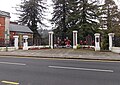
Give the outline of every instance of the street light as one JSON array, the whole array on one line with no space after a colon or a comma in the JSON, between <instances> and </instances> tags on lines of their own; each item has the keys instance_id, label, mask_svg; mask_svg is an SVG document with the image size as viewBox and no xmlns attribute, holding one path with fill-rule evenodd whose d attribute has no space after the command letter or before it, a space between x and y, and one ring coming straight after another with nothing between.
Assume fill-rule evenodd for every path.
<instances>
[{"instance_id":1,"label":"street light","mask_svg":"<svg viewBox=\"0 0 120 85\"><path fill-rule=\"evenodd\" d=\"M9 41L8 36L9 36L8 31L8 29L6 29L5 34L5 40L6 50L7 53L8 49L8 45Z\"/></svg>"}]
</instances>

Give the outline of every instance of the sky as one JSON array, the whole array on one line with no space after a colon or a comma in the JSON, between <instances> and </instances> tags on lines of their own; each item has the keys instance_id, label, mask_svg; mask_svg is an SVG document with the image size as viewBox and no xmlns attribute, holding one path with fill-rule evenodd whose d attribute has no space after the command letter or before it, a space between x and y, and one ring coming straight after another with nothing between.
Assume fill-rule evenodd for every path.
<instances>
[{"instance_id":1,"label":"sky","mask_svg":"<svg viewBox=\"0 0 120 85\"><path fill-rule=\"evenodd\" d=\"M18 20L18 15L15 15L15 13L17 13L14 7L17 7L15 6L20 4L21 0L1 0L0 5L0 10L3 11L9 12L11 17L10 20L13 21ZM48 12L47 14L46 12L46 18L47 18L51 19L52 15L51 14L52 10L51 12L52 8L53 7L49 7ZM52 5L52 1L51 0L47 0L48 5L50 6L51 3ZM113 1L115 1L117 5L120 4L120 1L120 0L115 0ZM50 22L44 21L48 26L51 25ZM119 1L119 3L118 3L117 1ZM103 1L105 0L101 0ZM119 8L120 8L120 7L119 6Z\"/></svg>"},{"instance_id":2,"label":"sky","mask_svg":"<svg viewBox=\"0 0 120 85\"><path fill-rule=\"evenodd\" d=\"M19 17L18 19L19 15L14 14L18 12L15 10L15 7L21 3L21 0L2 0L0 3L0 10L3 11L9 12L11 17L10 20L11 21L15 21L19 19ZM47 0L48 5L47 3L48 7L49 5L49 9L48 8L46 15L45 13L46 16L45 17L49 19L53 18L52 17L51 13L53 9L52 10L52 6L51 8L50 6L52 3L52 1L51 0ZM51 29L51 23L46 20L44 20L44 23L48 26L50 27L48 28L44 28L47 29Z\"/></svg>"},{"instance_id":3,"label":"sky","mask_svg":"<svg viewBox=\"0 0 120 85\"><path fill-rule=\"evenodd\" d=\"M3 11L9 12L11 17L10 19L11 21L15 21L16 20L18 16L13 13L17 13L16 12L15 8L12 7L16 7L17 4L21 4L20 3L21 0L1 0L0 5L0 10Z\"/></svg>"}]
</instances>

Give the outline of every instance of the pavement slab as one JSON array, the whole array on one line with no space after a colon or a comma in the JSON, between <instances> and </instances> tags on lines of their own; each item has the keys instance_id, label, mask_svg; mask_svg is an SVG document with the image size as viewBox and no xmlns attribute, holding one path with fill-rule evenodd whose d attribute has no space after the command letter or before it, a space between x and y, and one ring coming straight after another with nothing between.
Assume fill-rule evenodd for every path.
<instances>
[{"instance_id":1,"label":"pavement slab","mask_svg":"<svg viewBox=\"0 0 120 85\"><path fill-rule=\"evenodd\" d=\"M25 50L27 51L20 50L5 52L0 52L0 56L20 56L25 57L23 56L27 57L31 57L46 58L60 58L75 59L91 59L95 60L93 59L98 60L96 59L101 60L116 60L120 61L120 54L118 54L110 52L96 52L93 50L79 49L73 50L75 49L42 49L40 50Z\"/></svg>"}]
</instances>

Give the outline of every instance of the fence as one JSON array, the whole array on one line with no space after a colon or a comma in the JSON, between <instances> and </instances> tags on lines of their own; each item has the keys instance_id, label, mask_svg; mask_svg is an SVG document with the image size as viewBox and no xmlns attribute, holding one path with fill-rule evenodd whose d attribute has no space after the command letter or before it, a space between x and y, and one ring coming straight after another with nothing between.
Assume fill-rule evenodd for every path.
<instances>
[{"instance_id":1,"label":"fence","mask_svg":"<svg viewBox=\"0 0 120 85\"><path fill-rule=\"evenodd\" d=\"M8 46L9 47L13 47L14 45L14 37L12 40L12 38L9 40L5 40L4 38L0 38L0 47L4 47ZM33 40L34 39L30 38L28 40L28 45L31 46L33 45ZM22 42L22 46L23 45L23 41L20 41L19 40L19 45L20 47L20 42Z\"/></svg>"},{"instance_id":2,"label":"fence","mask_svg":"<svg viewBox=\"0 0 120 85\"><path fill-rule=\"evenodd\" d=\"M113 39L113 46L118 47L120 47L120 37L115 36Z\"/></svg>"},{"instance_id":3,"label":"fence","mask_svg":"<svg viewBox=\"0 0 120 85\"><path fill-rule=\"evenodd\" d=\"M79 44L82 45L87 45L94 46L95 45L94 38L92 36L88 35L89 36L86 36L84 40L79 40Z\"/></svg>"},{"instance_id":4,"label":"fence","mask_svg":"<svg viewBox=\"0 0 120 85\"><path fill-rule=\"evenodd\" d=\"M5 40L4 38L0 38L0 47L4 47L9 46L9 47L14 46L14 41L12 40Z\"/></svg>"},{"instance_id":5,"label":"fence","mask_svg":"<svg viewBox=\"0 0 120 85\"><path fill-rule=\"evenodd\" d=\"M0 39L0 47L4 47L5 45L5 39L1 38Z\"/></svg>"}]
</instances>

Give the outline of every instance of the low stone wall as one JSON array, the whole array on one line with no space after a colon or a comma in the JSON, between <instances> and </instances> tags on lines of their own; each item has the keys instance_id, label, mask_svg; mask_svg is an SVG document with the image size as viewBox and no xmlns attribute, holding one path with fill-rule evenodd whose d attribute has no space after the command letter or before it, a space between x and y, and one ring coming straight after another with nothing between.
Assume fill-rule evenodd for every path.
<instances>
[{"instance_id":1,"label":"low stone wall","mask_svg":"<svg viewBox=\"0 0 120 85\"><path fill-rule=\"evenodd\" d=\"M9 51L13 51L17 49L14 47L6 47L8 48L4 47L0 47L0 51L6 51L7 48L8 50Z\"/></svg>"},{"instance_id":2,"label":"low stone wall","mask_svg":"<svg viewBox=\"0 0 120 85\"><path fill-rule=\"evenodd\" d=\"M120 47L112 47L111 50L112 52L116 53L120 53Z\"/></svg>"}]
</instances>

